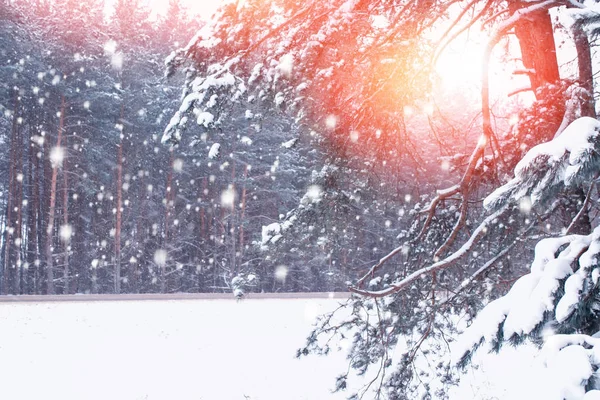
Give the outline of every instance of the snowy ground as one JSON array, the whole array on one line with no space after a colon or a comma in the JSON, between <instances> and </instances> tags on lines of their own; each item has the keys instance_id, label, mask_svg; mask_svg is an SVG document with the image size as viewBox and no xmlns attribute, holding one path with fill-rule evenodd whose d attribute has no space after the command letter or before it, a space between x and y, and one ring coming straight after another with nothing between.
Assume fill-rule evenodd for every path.
<instances>
[{"instance_id":1,"label":"snowy ground","mask_svg":"<svg viewBox=\"0 0 600 400\"><path fill-rule=\"evenodd\" d=\"M295 350L303 344L314 317L318 314L334 308L339 300L329 299L285 299L249 300L239 301L227 300L26 303L0 303L0 397L12 400L39 400L43 399L84 400L294 400L344 399L346 395L329 393L336 375L346 367L344 356L338 353L325 358L314 356L300 360L295 359ZM461 386L453 390L455 399L519 399L524 393L518 382L527 383L521 369L528 367L518 358L528 354L526 350L518 350L501 363L488 360L487 365L470 371Z\"/></svg>"},{"instance_id":2,"label":"snowy ground","mask_svg":"<svg viewBox=\"0 0 600 400\"><path fill-rule=\"evenodd\" d=\"M16 304L0 303L0 397L5 399L122 400L258 400L343 399L343 395L330 397L330 390L345 358L340 353L331 357L311 357L301 360L295 359L295 350L302 345L316 314L336 306L338 300L286 300L232 300L46 303Z\"/></svg>"}]
</instances>

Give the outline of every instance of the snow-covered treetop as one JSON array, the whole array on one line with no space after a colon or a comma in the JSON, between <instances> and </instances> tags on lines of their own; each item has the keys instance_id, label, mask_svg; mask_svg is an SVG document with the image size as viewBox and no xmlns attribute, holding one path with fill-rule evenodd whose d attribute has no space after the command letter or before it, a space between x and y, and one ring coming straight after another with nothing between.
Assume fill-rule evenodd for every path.
<instances>
[{"instance_id":1,"label":"snow-covered treetop","mask_svg":"<svg viewBox=\"0 0 600 400\"><path fill-rule=\"evenodd\" d=\"M346 0L304 2L248 0L240 3L226 5L185 47L174 52L166 61L168 75L185 66L187 78L180 107L164 132L163 142L180 142L190 116L205 128L218 127L228 105L243 102L247 117L258 107L267 108L274 112L285 112L299 122L304 122L332 138L334 146L351 147L364 151L366 142L386 143L387 138L398 139L397 110L416 97L425 98L429 84L429 64L425 55L428 47L421 37L417 46L415 42L420 32L440 15L421 2L402 1L392 6L385 0L370 1ZM383 155L389 152L372 149L372 154ZM346 84L351 76L353 85Z\"/></svg>"}]
</instances>

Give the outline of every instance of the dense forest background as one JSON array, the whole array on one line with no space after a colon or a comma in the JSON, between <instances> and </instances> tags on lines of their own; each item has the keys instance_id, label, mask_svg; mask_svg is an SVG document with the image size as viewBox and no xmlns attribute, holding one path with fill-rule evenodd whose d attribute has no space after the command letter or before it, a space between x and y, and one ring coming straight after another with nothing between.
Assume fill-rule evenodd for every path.
<instances>
[{"instance_id":1,"label":"dense forest background","mask_svg":"<svg viewBox=\"0 0 600 400\"><path fill-rule=\"evenodd\" d=\"M103 1L78 2L70 0L23 0L0 3L0 139L5 149L0 156L2 225L0 264L0 294L184 292L222 292L241 287L254 291L327 291L345 289L347 282L361 275L409 230L409 213L429 185L447 179L447 172L422 160L403 137L381 142L388 147L400 143L399 157L392 157L385 169L375 168L376 160L351 174L321 170L327 155L322 137L293 120L283 108L252 113L241 105L234 107L216 130L221 139L219 147L210 146L201 125L193 138L174 146L161 143L162 132L179 104L185 73L166 79L164 61L172 50L185 44L202 24L202 20L187 13L178 1L171 1L167 13L154 18L139 0L119 0L108 13ZM304 196L319 200L320 206L303 217L301 229L283 239L268 229L299 204ZM322 197L325 186L330 193L333 185L337 188L335 198ZM430 144L436 155L435 138L426 138L421 145ZM437 143L448 154L448 143ZM464 135L457 146L466 146ZM263 246L280 240L277 246Z\"/></svg>"}]
</instances>

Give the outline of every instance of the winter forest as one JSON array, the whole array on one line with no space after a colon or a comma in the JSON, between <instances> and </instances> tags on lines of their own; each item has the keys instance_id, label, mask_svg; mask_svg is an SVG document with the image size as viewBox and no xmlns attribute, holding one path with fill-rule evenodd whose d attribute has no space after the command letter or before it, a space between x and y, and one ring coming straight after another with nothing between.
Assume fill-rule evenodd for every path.
<instances>
[{"instance_id":1,"label":"winter forest","mask_svg":"<svg viewBox=\"0 0 600 400\"><path fill-rule=\"evenodd\" d=\"M255 293L350 292L335 311L320 316L296 355L301 358L345 348L349 359L333 385L352 399L449 399L465 368L475 365L479 354L531 347L545 368L538 398L600 400L600 122L595 117L599 68L600 2L569 0L196 0L0 0L0 248L0 296L38 295L228 293L241 300ZM357 379L365 383L351 391Z\"/></svg>"}]
</instances>

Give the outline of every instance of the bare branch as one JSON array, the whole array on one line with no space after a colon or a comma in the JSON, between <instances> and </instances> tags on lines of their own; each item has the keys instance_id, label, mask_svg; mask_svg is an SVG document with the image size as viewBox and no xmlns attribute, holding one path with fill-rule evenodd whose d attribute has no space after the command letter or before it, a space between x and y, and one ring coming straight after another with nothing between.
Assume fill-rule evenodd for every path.
<instances>
[{"instance_id":1,"label":"bare branch","mask_svg":"<svg viewBox=\"0 0 600 400\"><path fill-rule=\"evenodd\" d=\"M461 206L460 215L451 233L446 240L434 254L434 258L439 258L452 245L458 236L460 230L464 227L467 215L468 204L465 198L462 199Z\"/></svg>"},{"instance_id":2,"label":"bare branch","mask_svg":"<svg viewBox=\"0 0 600 400\"><path fill-rule=\"evenodd\" d=\"M349 291L358 294L369 297L378 298L387 296L398 292L424 275L440 270L448 268L467 254L479 240L488 230L488 226L495 220L505 212L508 208L502 208L486 218L475 230L468 240L465 242L461 248L447 257L426 267L420 269L416 271L399 281L390 285L390 287L377 291L373 291L363 290L354 286L349 286Z\"/></svg>"},{"instance_id":3,"label":"bare branch","mask_svg":"<svg viewBox=\"0 0 600 400\"><path fill-rule=\"evenodd\" d=\"M566 235L570 234L576 225L579 220L586 210L591 198L592 191L595 186L596 182L597 177L598 178L599 174L596 174L596 175L589 188L586 194L586 197L581 207L581 208L568 227L565 233L565 235Z\"/></svg>"}]
</instances>

